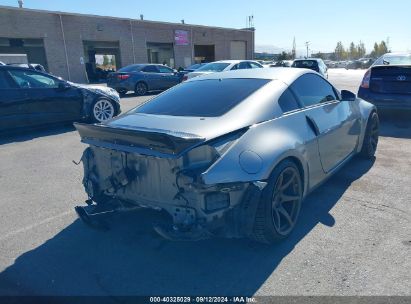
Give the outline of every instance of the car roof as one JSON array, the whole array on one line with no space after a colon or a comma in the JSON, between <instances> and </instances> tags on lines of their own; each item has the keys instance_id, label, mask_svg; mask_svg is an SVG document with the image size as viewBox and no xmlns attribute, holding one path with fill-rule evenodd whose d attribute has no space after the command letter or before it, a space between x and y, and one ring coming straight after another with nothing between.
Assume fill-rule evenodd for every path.
<instances>
[{"instance_id":1,"label":"car roof","mask_svg":"<svg viewBox=\"0 0 411 304\"><path fill-rule=\"evenodd\" d=\"M231 71L225 71L217 73L213 73L200 76L189 79L187 82L192 81L197 81L213 79L262 79L279 80L289 85L302 75L310 73L319 74L311 70L307 69L283 67L279 67L277 68L246 69Z\"/></svg>"}]
</instances>

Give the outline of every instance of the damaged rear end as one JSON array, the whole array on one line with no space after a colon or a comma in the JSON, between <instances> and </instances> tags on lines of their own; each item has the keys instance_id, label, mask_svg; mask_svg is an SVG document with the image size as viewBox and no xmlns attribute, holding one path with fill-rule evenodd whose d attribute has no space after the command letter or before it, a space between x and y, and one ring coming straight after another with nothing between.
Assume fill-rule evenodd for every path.
<instances>
[{"instance_id":1,"label":"damaged rear end","mask_svg":"<svg viewBox=\"0 0 411 304\"><path fill-rule=\"evenodd\" d=\"M89 198L87 207L77 207L76 210L82 219L90 222L93 215L104 214L109 212L139 208L149 208L168 213L169 221L164 221L156 224L155 230L167 239L194 240L206 238L212 235L231 237L249 236L252 229L252 223L260 193L259 188L248 182L223 183L219 184L206 184L202 176L235 142L248 128L244 128L210 139L195 134L151 128L127 127L120 128L107 125L87 125L76 122L75 126L81 136L82 142L89 145L82 157L84 172L83 184Z\"/></svg>"}]
</instances>

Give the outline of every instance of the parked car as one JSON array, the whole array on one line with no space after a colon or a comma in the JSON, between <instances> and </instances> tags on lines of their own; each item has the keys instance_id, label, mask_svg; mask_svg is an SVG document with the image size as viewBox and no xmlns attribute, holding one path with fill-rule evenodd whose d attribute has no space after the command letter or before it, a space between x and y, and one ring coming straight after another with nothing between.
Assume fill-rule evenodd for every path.
<instances>
[{"instance_id":1,"label":"parked car","mask_svg":"<svg viewBox=\"0 0 411 304\"><path fill-rule=\"evenodd\" d=\"M261 64L256 61L246 60L221 60L223 61L218 61L206 64L195 71L187 74L183 81L197 76L209 74L213 73L218 72L233 70L249 69L260 68L264 68Z\"/></svg>"},{"instance_id":2,"label":"parked car","mask_svg":"<svg viewBox=\"0 0 411 304\"><path fill-rule=\"evenodd\" d=\"M187 74L195 71L206 64L208 63L197 63L195 64L194 64L181 70L179 70L179 74L181 75L181 79L184 80L188 79L183 77L186 75L188 75Z\"/></svg>"},{"instance_id":3,"label":"parked car","mask_svg":"<svg viewBox=\"0 0 411 304\"><path fill-rule=\"evenodd\" d=\"M350 60L352 61L348 61L345 67L345 69L361 69L362 67L362 62L358 60Z\"/></svg>"},{"instance_id":4,"label":"parked car","mask_svg":"<svg viewBox=\"0 0 411 304\"><path fill-rule=\"evenodd\" d=\"M155 97L150 101L119 117L101 125L75 124L83 142L89 145L83 153L84 176L83 183L89 198L85 207L76 207L76 211L87 224L98 225L99 214L140 207L153 209L168 214L154 229L167 239L195 240L214 236L237 237L248 237L261 242L269 243L288 236L296 225L303 199L314 189L333 174L355 155L359 154L366 158L372 158L377 148L378 136L378 118L375 107L347 91L340 92L325 79L316 73L306 69L272 68L215 73L191 79Z\"/></svg>"},{"instance_id":5,"label":"parked car","mask_svg":"<svg viewBox=\"0 0 411 304\"><path fill-rule=\"evenodd\" d=\"M146 94L150 91L158 91L167 89L181 82L182 76L175 70L160 64L134 64L122 68L114 73L110 73L107 78L107 86L115 89L122 97L129 91L134 91L136 94L141 96Z\"/></svg>"},{"instance_id":6,"label":"parked car","mask_svg":"<svg viewBox=\"0 0 411 304\"><path fill-rule=\"evenodd\" d=\"M274 63L274 64L269 67L291 67L291 66L293 62L293 60L281 60Z\"/></svg>"},{"instance_id":7,"label":"parked car","mask_svg":"<svg viewBox=\"0 0 411 304\"><path fill-rule=\"evenodd\" d=\"M347 66L348 62L346 61L336 61L335 64L335 68L345 68Z\"/></svg>"},{"instance_id":8,"label":"parked car","mask_svg":"<svg viewBox=\"0 0 411 304\"><path fill-rule=\"evenodd\" d=\"M11 63L7 65L22 67L31 69L46 73L47 72L45 68L40 64L34 63Z\"/></svg>"},{"instance_id":9,"label":"parked car","mask_svg":"<svg viewBox=\"0 0 411 304\"><path fill-rule=\"evenodd\" d=\"M182 72L186 74L190 72L192 72L207 64L208 63L197 63L192 65L191 65L185 68L181 71L179 72Z\"/></svg>"},{"instance_id":10,"label":"parked car","mask_svg":"<svg viewBox=\"0 0 411 304\"><path fill-rule=\"evenodd\" d=\"M317 72L325 78L328 78L328 69L322 59L318 58L309 58L307 59L296 59L291 66L291 67L298 68L305 68L313 70Z\"/></svg>"},{"instance_id":11,"label":"parked car","mask_svg":"<svg viewBox=\"0 0 411 304\"><path fill-rule=\"evenodd\" d=\"M82 120L94 122L102 122L112 118L120 113L119 96L117 92L112 89L100 86L98 87L87 86L76 84L62 80L51 75L30 69L6 65L0 67L0 131L25 127L30 127L65 121L78 121Z\"/></svg>"},{"instance_id":12,"label":"parked car","mask_svg":"<svg viewBox=\"0 0 411 304\"><path fill-rule=\"evenodd\" d=\"M358 92L358 96L374 104L380 109L388 109L411 110L411 53L388 53L379 58L375 62L366 72L364 76Z\"/></svg>"},{"instance_id":13,"label":"parked car","mask_svg":"<svg viewBox=\"0 0 411 304\"><path fill-rule=\"evenodd\" d=\"M358 60L361 64L361 68L363 69L367 69L373 64L375 60L372 58L361 58Z\"/></svg>"}]
</instances>

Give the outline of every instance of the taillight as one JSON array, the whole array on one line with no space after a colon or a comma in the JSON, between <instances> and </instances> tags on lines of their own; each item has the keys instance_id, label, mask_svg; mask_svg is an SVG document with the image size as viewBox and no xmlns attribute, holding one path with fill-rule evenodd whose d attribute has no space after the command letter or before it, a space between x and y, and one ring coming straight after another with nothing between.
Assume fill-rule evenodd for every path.
<instances>
[{"instance_id":1,"label":"taillight","mask_svg":"<svg viewBox=\"0 0 411 304\"><path fill-rule=\"evenodd\" d=\"M127 74L120 74L116 76L119 78L117 79L123 80L127 79L131 76Z\"/></svg>"},{"instance_id":2,"label":"taillight","mask_svg":"<svg viewBox=\"0 0 411 304\"><path fill-rule=\"evenodd\" d=\"M188 80L188 76L186 75L184 75L182 79L182 81L184 81Z\"/></svg>"},{"instance_id":3,"label":"taillight","mask_svg":"<svg viewBox=\"0 0 411 304\"><path fill-rule=\"evenodd\" d=\"M363 88L369 88L371 75L371 69L368 69L363 78L362 82L360 86Z\"/></svg>"}]
</instances>

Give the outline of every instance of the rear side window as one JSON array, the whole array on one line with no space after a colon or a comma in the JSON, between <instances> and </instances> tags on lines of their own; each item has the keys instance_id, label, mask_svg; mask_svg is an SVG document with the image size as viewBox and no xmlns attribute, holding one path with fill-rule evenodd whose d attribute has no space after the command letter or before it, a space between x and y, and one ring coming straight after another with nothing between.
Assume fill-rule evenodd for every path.
<instances>
[{"instance_id":1,"label":"rear side window","mask_svg":"<svg viewBox=\"0 0 411 304\"><path fill-rule=\"evenodd\" d=\"M288 89L286 89L279 99L278 102L279 105L281 109L284 113L292 111L300 108L300 107L297 101L292 92Z\"/></svg>"},{"instance_id":2,"label":"rear side window","mask_svg":"<svg viewBox=\"0 0 411 304\"><path fill-rule=\"evenodd\" d=\"M248 62L240 62L238 65L238 69L247 69L251 68Z\"/></svg>"},{"instance_id":3,"label":"rear side window","mask_svg":"<svg viewBox=\"0 0 411 304\"><path fill-rule=\"evenodd\" d=\"M317 75L309 73L310 74L305 74L300 77L291 85L291 89L295 92L301 103L305 106L309 106L324 102L330 101L337 100L333 87L326 81L321 77Z\"/></svg>"},{"instance_id":4,"label":"rear side window","mask_svg":"<svg viewBox=\"0 0 411 304\"><path fill-rule=\"evenodd\" d=\"M262 68L262 66L257 64L258 63L250 62L249 63L252 69L253 68Z\"/></svg>"},{"instance_id":5,"label":"rear side window","mask_svg":"<svg viewBox=\"0 0 411 304\"><path fill-rule=\"evenodd\" d=\"M164 93L159 95L147 103L134 110L135 113L140 113L161 115L180 116L209 117L215 117L223 115L270 81L266 79L210 79L208 80L192 81L186 82L172 88Z\"/></svg>"},{"instance_id":6,"label":"rear side window","mask_svg":"<svg viewBox=\"0 0 411 304\"><path fill-rule=\"evenodd\" d=\"M156 66L152 65L150 65L145 67L141 70L144 72L154 73L158 73L159 72Z\"/></svg>"},{"instance_id":7,"label":"rear side window","mask_svg":"<svg viewBox=\"0 0 411 304\"><path fill-rule=\"evenodd\" d=\"M117 71L119 72L136 72L141 70L141 65L129 65L131 66L127 66L122 68Z\"/></svg>"},{"instance_id":8,"label":"rear side window","mask_svg":"<svg viewBox=\"0 0 411 304\"><path fill-rule=\"evenodd\" d=\"M157 66L158 69L160 73L173 73L173 70L165 66Z\"/></svg>"}]
</instances>

